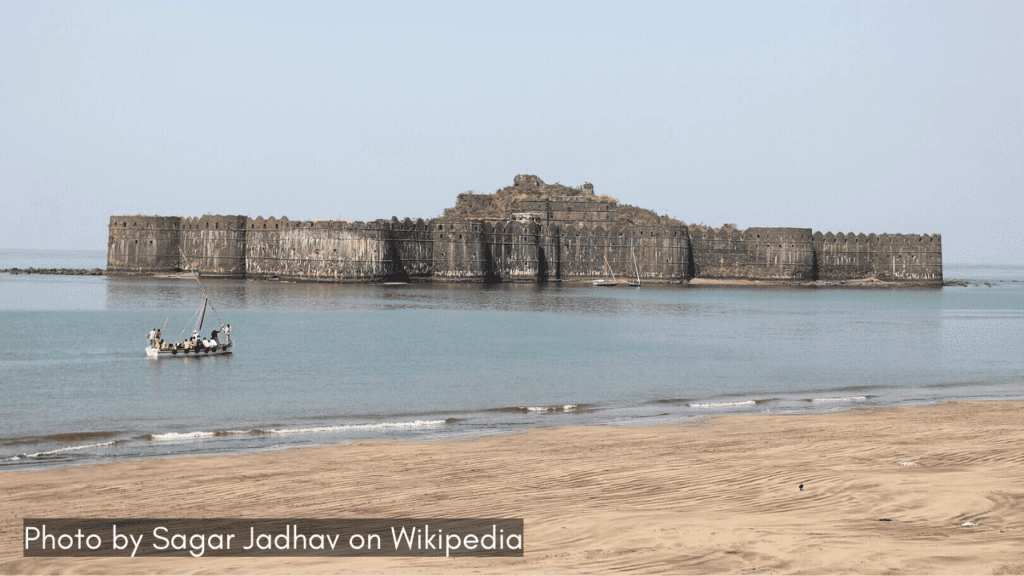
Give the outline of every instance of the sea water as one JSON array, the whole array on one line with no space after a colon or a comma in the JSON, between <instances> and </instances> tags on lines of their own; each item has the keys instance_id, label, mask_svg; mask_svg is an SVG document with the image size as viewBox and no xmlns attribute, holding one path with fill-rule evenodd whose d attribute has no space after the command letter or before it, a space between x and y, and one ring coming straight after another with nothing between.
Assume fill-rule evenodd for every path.
<instances>
[{"instance_id":1,"label":"sea water","mask_svg":"<svg viewBox=\"0 0 1024 576\"><path fill-rule=\"evenodd\" d=\"M1024 399L1024 267L946 266L946 277L968 280L967 287L912 288L705 287L677 285L601 288L578 284L331 284L202 279L213 306L206 311L202 333L231 323L232 356L152 358L145 357L146 334L156 326L170 342L190 336L204 293L195 280L0 274L0 470L141 458L233 453L370 440L443 440L561 425L634 425L681 422L717 414L823 412L866 406L915 405L946 400ZM0 251L3 267L59 267L51 262L79 262L82 268L102 267L103 252Z\"/></svg>"}]
</instances>

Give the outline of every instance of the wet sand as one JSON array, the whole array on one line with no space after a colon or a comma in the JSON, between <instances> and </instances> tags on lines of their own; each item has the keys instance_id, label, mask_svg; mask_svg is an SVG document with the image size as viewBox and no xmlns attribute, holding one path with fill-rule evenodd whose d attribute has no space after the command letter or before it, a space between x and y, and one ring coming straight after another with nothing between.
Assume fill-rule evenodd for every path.
<instances>
[{"instance_id":1,"label":"wet sand","mask_svg":"<svg viewBox=\"0 0 1024 576\"><path fill-rule=\"evenodd\" d=\"M0 573L291 573L537 573L704 573L1024 574L1024 402L984 402L907 408L863 409L833 414L726 416L707 418L684 425L637 427L592 426L539 429L517 435L432 443L366 443L244 455L169 459L0 473ZM324 517L524 517L526 553L523 558L176 558L21 558L21 522L24 517Z\"/></svg>"}]
</instances>

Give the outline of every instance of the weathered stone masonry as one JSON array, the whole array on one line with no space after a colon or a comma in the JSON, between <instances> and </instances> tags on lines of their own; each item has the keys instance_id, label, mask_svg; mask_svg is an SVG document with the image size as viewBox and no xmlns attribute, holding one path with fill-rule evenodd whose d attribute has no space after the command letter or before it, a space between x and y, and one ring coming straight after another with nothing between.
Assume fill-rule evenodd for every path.
<instances>
[{"instance_id":1,"label":"weathered stone masonry","mask_svg":"<svg viewBox=\"0 0 1024 576\"><path fill-rule=\"evenodd\" d=\"M109 227L107 274L153 274L186 270L188 261L201 275L235 278L272 278L341 282L432 280L451 281L583 281L607 275L608 266L620 278L639 276L646 281L681 281L696 278L799 281L876 279L911 283L942 284L941 235L811 233L807 228L752 228L741 230L677 224L624 222L617 218L615 201L586 201L592 197L592 186L579 197L521 198L509 203L506 218L456 218L449 215L429 220L392 219L364 222L327 220L291 221L287 218L207 215L202 217L112 216ZM460 206L485 202L483 195L459 195Z\"/></svg>"}]
</instances>

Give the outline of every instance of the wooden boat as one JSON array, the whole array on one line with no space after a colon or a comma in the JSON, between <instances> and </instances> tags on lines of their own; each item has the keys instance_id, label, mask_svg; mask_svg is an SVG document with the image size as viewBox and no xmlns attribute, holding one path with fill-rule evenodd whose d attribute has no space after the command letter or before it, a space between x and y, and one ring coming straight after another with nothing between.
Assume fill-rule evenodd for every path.
<instances>
[{"instance_id":1,"label":"wooden boat","mask_svg":"<svg viewBox=\"0 0 1024 576\"><path fill-rule=\"evenodd\" d=\"M215 348L189 349L172 348L160 349L149 347L146 348L146 353L148 357L155 358L178 357L186 358L187 357L196 357L232 354L232 342L221 345Z\"/></svg>"},{"instance_id":2,"label":"wooden boat","mask_svg":"<svg viewBox=\"0 0 1024 576\"><path fill-rule=\"evenodd\" d=\"M154 329L149 336L149 344L145 350L147 357L153 358L215 356L233 353L233 343L231 339L231 326L223 322L210 302L210 298L201 283L197 274L182 252L182 255L203 292L203 299L201 307L193 317L198 319L193 327L192 336L183 340L182 337L187 333L189 326L185 327L174 344L166 343L159 339L164 329L158 331ZM207 308L212 309L220 324L219 328L211 332L210 337L206 338L201 336ZM226 342L220 342L220 334L226 338ZM168 316L163 324L166 329Z\"/></svg>"},{"instance_id":3,"label":"wooden boat","mask_svg":"<svg viewBox=\"0 0 1024 576\"><path fill-rule=\"evenodd\" d=\"M607 257L605 255L605 271L611 273L612 278L610 281L606 278L600 278L593 281L594 286L604 287L617 286L618 284L617 280L607 261Z\"/></svg>"}]
</instances>

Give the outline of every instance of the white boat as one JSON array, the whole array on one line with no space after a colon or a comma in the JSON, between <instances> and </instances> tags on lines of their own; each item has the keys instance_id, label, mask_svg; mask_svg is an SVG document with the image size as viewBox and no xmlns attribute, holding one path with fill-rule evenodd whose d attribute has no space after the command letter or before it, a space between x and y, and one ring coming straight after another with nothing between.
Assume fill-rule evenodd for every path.
<instances>
[{"instance_id":1,"label":"white boat","mask_svg":"<svg viewBox=\"0 0 1024 576\"><path fill-rule=\"evenodd\" d=\"M203 300L201 306L192 319L198 318L194 325L187 325L174 343L164 342L161 338L163 329L150 331L149 342L145 352L148 357L153 358L212 356L229 354L233 353L233 343L231 339L231 326L223 322L210 302L210 299L201 283L197 274L182 253L182 255L203 292ZM220 323L219 328L212 331L209 337L201 336L207 308L212 309ZM191 336L183 339L188 330L192 326ZM167 317L164 323L166 329ZM222 335L226 341L221 341Z\"/></svg>"},{"instance_id":2,"label":"white boat","mask_svg":"<svg viewBox=\"0 0 1024 576\"><path fill-rule=\"evenodd\" d=\"M593 285L602 287L617 286L618 284L617 280L613 272L608 264L606 256L605 257L605 271L611 273L612 278L610 281L606 278L600 278L593 281Z\"/></svg>"}]
</instances>

